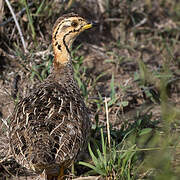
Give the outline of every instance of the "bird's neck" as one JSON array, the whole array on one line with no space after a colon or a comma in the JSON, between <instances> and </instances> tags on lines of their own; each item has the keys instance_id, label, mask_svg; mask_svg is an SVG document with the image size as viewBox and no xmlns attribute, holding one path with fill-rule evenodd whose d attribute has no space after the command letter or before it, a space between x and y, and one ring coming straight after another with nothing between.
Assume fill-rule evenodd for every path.
<instances>
[{"instance_id":1,"label":"bird's neck","mask_svg":"<svg viewBox=\"0 0 180 180\"><path fill-rule=\"evenodd\" d=\"M53 67L51 75L56 82L61 83L67 84L68 82L71 83L73 83L70 81L74 81L74 72L73 68L72 61L69 49L68 48L70 47L66 47L63 42L59 41L58 40L58 45L54 40L53 45L54 57L53 66Z\"/></svg>"},{"instance_id":2,"label":"bird's neck","mask_svg":"<svg viewBox=\"0 0 180 180\"><path fill-rule=\"evenodd\" d=\"M58 39L54 38L52 42L54 54L54 68L57 69L60 67L66 66L69 62L70 63L71 59L70 50L69 50L72 44L68 44L65 42L65 38L61 37L58 37Z\"/></svg>"},{"instance_id":3,"label":"bird's neck","mask_svg":"<svg viewBox=\"0 0 180 180\"><path fill-rule=\"evenodd\" d=\"M74 82L74 73L71 56L70 51L70 49L72 45L74 39L67 39L67 37L66 36L62 34L57 36L55 32L54 34L55 34L52 39L53 50L54 52L54 57L53 66L52 75L55 79L55 81L57 81L60 83L68 84Z\"/></svg>"},{"instance_id":4,"label":"bird's neck","mask_svg":"<svg viewBox=\"0 0 180 180\"><path fill-rule=\"evenodd\" d=\"M72 81L74 82L75 81L74 78L74 72L71 59L65 64L61 65L63 64L60 64L56 65L56 59L54 59L54 65L52 71L52 73L51 73L53 77L54 80L59 83L64 84L70 83Z\"/></svg>"}]
</instances>

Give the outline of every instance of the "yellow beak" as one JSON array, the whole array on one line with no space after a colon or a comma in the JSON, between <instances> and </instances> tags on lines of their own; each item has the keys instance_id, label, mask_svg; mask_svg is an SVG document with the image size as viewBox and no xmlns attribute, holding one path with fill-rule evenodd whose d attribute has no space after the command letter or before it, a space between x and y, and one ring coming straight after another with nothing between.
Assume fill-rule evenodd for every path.
<instances>
[{"instance_id":1,"label":"yellow beak","mask_svg":"<svg viewBox=\"0 0 180 180\"><path fill-rule=\"evenodd\" d=\"M92 28L92 24L87 24L83 26L82 29L85 30L91 28Z\"/></svg>"}]
</instances>

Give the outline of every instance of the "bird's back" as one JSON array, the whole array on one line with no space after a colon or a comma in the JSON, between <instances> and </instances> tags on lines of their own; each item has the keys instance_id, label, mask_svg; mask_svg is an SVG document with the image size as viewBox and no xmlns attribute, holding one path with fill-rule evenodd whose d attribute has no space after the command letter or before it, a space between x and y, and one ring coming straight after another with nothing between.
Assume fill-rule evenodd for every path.
<instances>
[{"instance_id":1,"label":"bird's back","mask_svg":"<svg viewBox=\"0 0 180 180\"><path fill-rule=\"evenodd\" d=\"M27 97L20 101L15 110L11 124L11 144L13 151L14 155L19 163L29 169L32 169L37 172L41 172L45 169L52 168L52 164L60 166L68 166L71 162L76 156L78 152L82 147L84 143L83 139L87 139L83 136L86 136L89 125L88 113L78 89L75 84L70 84L66 86L52 81L48 83L44 81L34 92Z\"/></svg>"}]
</instances>

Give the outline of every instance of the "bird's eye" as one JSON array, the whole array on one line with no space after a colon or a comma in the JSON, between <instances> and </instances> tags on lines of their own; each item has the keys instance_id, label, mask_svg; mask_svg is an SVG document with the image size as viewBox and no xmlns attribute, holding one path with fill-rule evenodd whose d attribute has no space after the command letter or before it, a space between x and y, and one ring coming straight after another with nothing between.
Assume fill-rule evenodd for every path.
<instances>
[{"instance_id":1,"label":"bird's eye","mask_svg":"<svg viewBox=\"0 0 180 180\"><path fill-rule=\"evenodd\" d=\"M75 21L74 20L71 24L71 26L76 27L77 27L78 23Z\"/></svg>"}]
</instances>

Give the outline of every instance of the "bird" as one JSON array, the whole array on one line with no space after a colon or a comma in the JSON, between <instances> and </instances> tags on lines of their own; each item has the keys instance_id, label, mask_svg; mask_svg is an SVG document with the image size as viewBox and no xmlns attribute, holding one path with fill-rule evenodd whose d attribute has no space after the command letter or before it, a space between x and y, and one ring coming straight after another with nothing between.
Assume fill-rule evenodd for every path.
<instances>
[{"instance_id":1,"label":"bird","mask_svg":"<svg viewBox=\"0 0 180 180\"><path fill-rule=\"evenodd\" d=\"M64 170L71 166L80 151L82 151L84 147L87 143L91 127L91 121L89 117L88 109L80 92L80 90L74 77L74 72L72 64L71 49L73 42L80 33L93 27L93 23L88 22L87 20L74 13L68 13L58 18L53 28L52 37L52 44L54 56L53 64L51 72L47 78L36 86L32 91L17 104L12 115L10 126L9 141L12 153L16 161L22 166L38 174L45 172L45 178L48 180L58 180L63 179L64 174Z\"/></svg>"}]
</instances>

